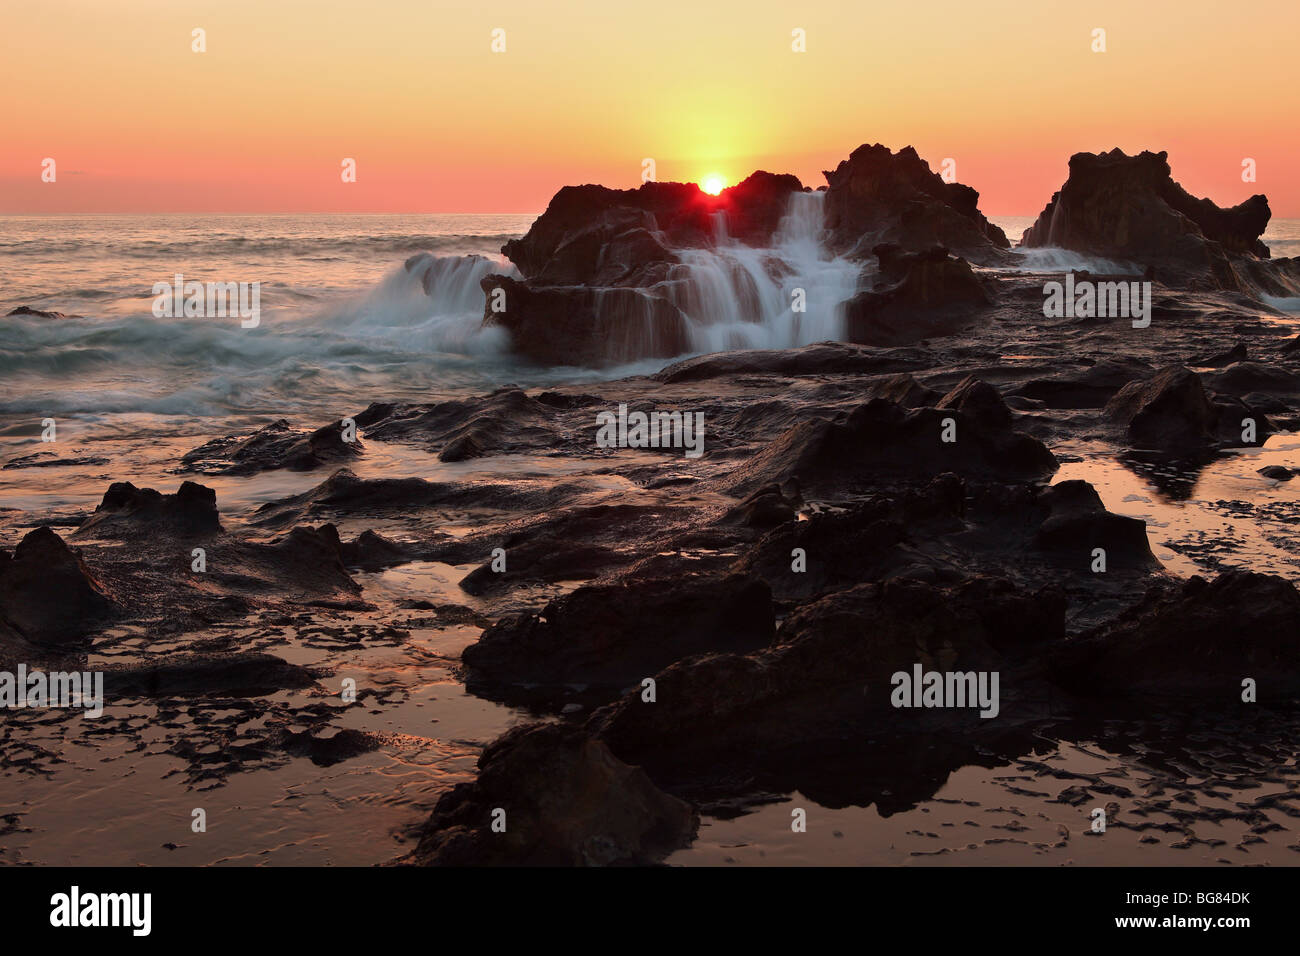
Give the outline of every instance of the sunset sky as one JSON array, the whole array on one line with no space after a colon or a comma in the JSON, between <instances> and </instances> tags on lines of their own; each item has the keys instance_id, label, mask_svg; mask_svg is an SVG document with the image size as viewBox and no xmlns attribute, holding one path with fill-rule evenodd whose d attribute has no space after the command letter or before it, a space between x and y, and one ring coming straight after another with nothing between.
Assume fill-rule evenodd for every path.
<instances>
[{"instance_id":1,"label":"sunset sky","mask_svg":"<svg viewBox=\"0 0 1300 956\"><path fill-rule=\"evenodd\" d=\"M640 184L642 158L655 158L658 178L695 181L716 173L732 184L756 168L795 173L809 186L864 141L915 147L936 171L945 156L956 160L957 178L981 191L981 209L992 215L1036 214L1065 179L1068 156L1075 151L1168 149L1175 177L1192 192L1231 205L1258 191L1268 195L1275 217L1300 217L1300 88L1288 50L1300 30L1300 2L1273 0L1236 4L1192 2L843 2L754 0L658 3L396 0L333 3L298 0L46 0L4 4L0 17L7 73L0 97L0 213L216 211L533 212L565 183ZM340 181L342 159L356 159L357 183ZM1093 28L1106 29L1106 53L1091 52ZM1257 160L1258 182L1241 181L1246 156ZM57 182L40 181L44 158L56 160ZM205 29L207 52L191 52L193 29ZM506 52L492 53L492 29L505 29ZM790 50L795 28L806 31L807 53Z\"/></svg>"}]
</instances>

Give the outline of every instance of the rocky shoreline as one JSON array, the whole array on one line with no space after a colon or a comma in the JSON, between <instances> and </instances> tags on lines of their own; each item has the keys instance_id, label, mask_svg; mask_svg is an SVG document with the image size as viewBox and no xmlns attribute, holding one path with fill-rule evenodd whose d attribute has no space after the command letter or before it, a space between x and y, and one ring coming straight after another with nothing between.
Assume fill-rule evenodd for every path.
<instances>
[{"instance_id":1,"label":"rocky shoreline","mask_svg":"<svg viewBox=\"0 0 1300 956\"><path fill-rule=\"evenodd\" d=\"M902 807L932 796L956 768L1028 753L1035 728L1136 707L1155 713L1291 711L1300 696L1300 598L1291 579L1242 567L1180 581L1161 567L1143 521L1111 512L1086 480L1053 481L1065 446L1092 441L1114 458L1185 483L1222 456L1250 454L1300 426L1300 352L1294 332L1262 297L1300 294L1300 265L1261 250L1268 203L1259 196L1227 211L1188 196L1172 181L1164 154L1082 154L1023 244L1075 250L1135 267L1135 274L1075 278L1152 283L1148 328L1123 315L1044 315L1044 278L1016 270L1006 237L979 212L975 190L941 181L913 151L864 146L827 176L826 223L833 248L862 262L861 290L844 306L850 341L692 356L648 375L423 404L376 401L333 423L276 422L253 434L217 436L180 458L175 492L116 481L87 515L2 514L12 550L0 550L0 665L82 663L112 629L128 625L160 642L246 621L271 622L376 611L357 573L426 562L475 567L459 583L465 602L403 608L483 629L455 665L469 693L522 708L534 718L482 749L476 775L445 792L402 864L654 864L695 838L701 813L760 804L778 790L822 788L843 804ZM684 353L680 249L714 243L716 204L679 183L619 191L588 186L563 189L527 235L505 247L521 277L487 276L484 323L505 325L521 357L581 365ZM293 687L335 694L333 678L258 648L177 648L107 672L108 697L250 696ZM543 454L568 466L561 477L507 471L490 478L361 477L352 469L382 444L411 446L450 464ZM891 676L913 668L999 674L1000 706L991 720L968 708L903 709L891 701ZM625 406L632 412L703 414L705 454L691 459L678 448L600 448L597 415ZM719 197L733 241L769 241L799 180L759 173ZM310 724L272 720L257 747L332 762L389 745L379 734L317 735L330 712L319 707ZM205 476L246 476L279 470L320 473L314 488L265 502L243 521L227 522ZM1276 542L1300 566L1300 538ZM1282 521L1300 523L1300 501L1290 497ZM622 338L610 324L649 323ZM1242 702L1247 677L1258 702Z\"/></svg>"}]
</instances>

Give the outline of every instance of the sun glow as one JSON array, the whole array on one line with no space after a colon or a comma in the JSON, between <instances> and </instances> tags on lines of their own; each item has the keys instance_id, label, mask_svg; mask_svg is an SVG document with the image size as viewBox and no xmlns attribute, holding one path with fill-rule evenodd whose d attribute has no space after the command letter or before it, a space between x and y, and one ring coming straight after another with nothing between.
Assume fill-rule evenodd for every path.
<instances>
[{"instance_id":1,"label":"sun glow","mask_svg":"<svg viewBox=\"0 0 1300 956\"><path fill-rule=\"evenodd\" d=\"M703 179L699 185L702 191L711 195L718 195L726 187L726 183L722 176L715 174L710 174Z\"/></svg>"}]
</instances>

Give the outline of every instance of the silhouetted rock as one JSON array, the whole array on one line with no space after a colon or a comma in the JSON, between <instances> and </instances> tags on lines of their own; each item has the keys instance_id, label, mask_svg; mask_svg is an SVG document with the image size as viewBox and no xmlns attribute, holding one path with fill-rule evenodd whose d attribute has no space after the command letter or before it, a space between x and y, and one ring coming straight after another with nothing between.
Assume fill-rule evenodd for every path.
<instances>
[{"instance_id":1,"label":"silhouetted rock","mask_svg":"<svg viewBox=\"0 0 1300 956\"><path fill-rule=\"evenodd\" d=\"M1010 246L1002 230L988 221L978 210L978 192L967 185L946 182L909 146L894 154L885 145L862 145L834 170L825 173L828 183L825 205L825 222L833 249L862 258L880 243L896 243L907 251L920 252L939 244L979 264L993 264L1005 258L1000 254Z\"/></svg>"},{"instance_id":2,"label":"silhouetted rock","mask_svg":"<svg viewBox=\"0 0 1300 956\"><path fill-rule=\"evenodd\" d=\"M479 775L473 783L458 785L439 799L410 862L422 865L475 866L508 865L565 866L598 866L654 863L692 841L699 821L688 804L659 790L642 770L616 759L605 744L584 734L579 728L553 724L534 724L514 728L485 748L479 760ZM494 833L494 821L503 827Z\"/></svg>"},{"instance_id":3,"label":"silhouetted rock","mask_svg":"<svg viewBox=\"0 0 1300 956\"><path fill-rule=\"evenodd\" d=\"M1277 465L1272 465L1258 469L1256 472L1263 476L1280 482L1289 481L1294 477L1293 471L1283 466Z\"/></svg>"},{"instance_id":4,"label":"silhouetted rock","mask_svg":"<svg viewBox=\"0 0 1300 956\"><path fill-rule=\"evenodd\" d=\"M103 587L76 553L49 527L40 527L26 534L11 554L0 551L0 617L27 640L35 644L52 645L77 639L91 632L114 613L115 607Z\"/></svg>"},{"instance_id":5,"label":"silhouetted rock","mask_svg":"<svg viewBox=\"0 0 1300 956\"><path fill-rule=\"evenodd\" d=\"M1021 240L1022 247L1059 247L1153 267L1162 283L1283 294L1293 281L1291 266L1270 268L1255 261L1271 255L1261 238L1271 216L1266 197L1258 194L1227 210L1206 199L1194 198L1172 179L1166 153L1145 151L1132 157L1116 149L1104 154L1077 153L1069 160L1069 177Z\"/></svg>"}]
</instances>

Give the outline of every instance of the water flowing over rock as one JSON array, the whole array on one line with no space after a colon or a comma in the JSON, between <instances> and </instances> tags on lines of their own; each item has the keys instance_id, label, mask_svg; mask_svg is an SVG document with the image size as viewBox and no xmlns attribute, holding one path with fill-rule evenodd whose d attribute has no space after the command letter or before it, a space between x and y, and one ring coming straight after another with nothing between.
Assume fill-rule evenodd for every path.
<instances>
[{"instance_id":1,"label":"water flowing over rock","mask_svg":"<svg viewBox=\"0 0 1300 956\"><path fill-rule=\"evenodd\" d=\"M1022 247L1057 247L1155 268L1155 277L1167 285L1182 285L1275 295L1295 295L1300 287L1300 266L1292 259L1266 264L1270 251L1260 238L1271 216L1266 196L1257 194L1231 208L1221 208L1209 200L1193 197L1173 180L1166 152L1143 152L1132 157L1117 149L1102 154L1077 153L1069 160L1069 177L1021 240Z\"/></svg>"}]
</instances>

